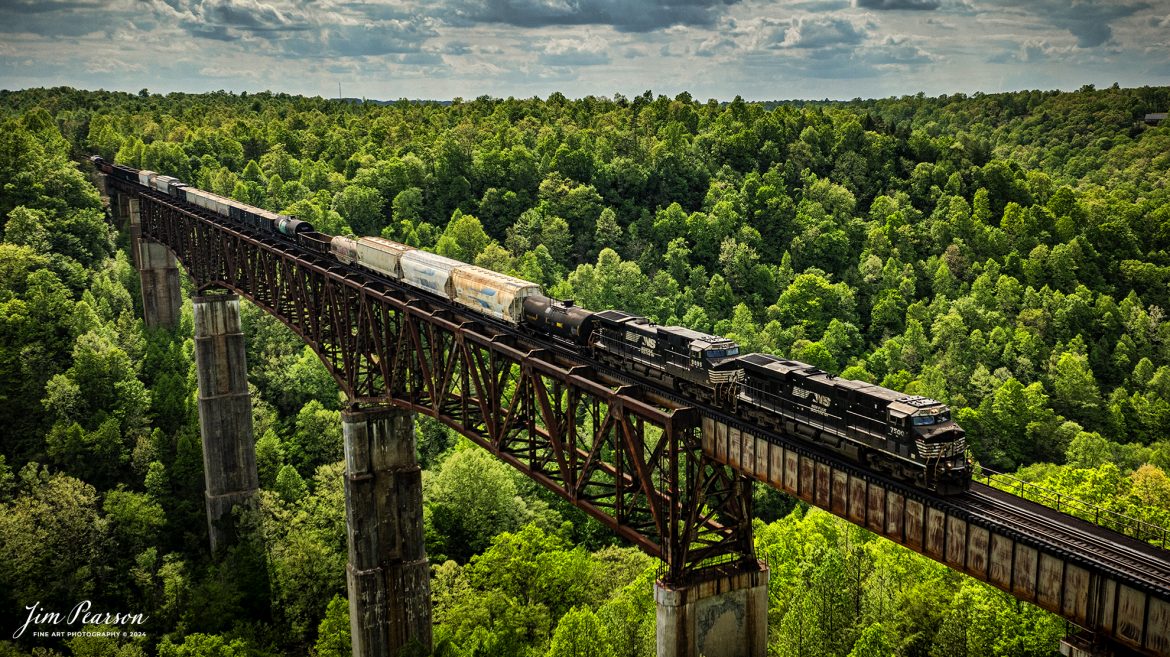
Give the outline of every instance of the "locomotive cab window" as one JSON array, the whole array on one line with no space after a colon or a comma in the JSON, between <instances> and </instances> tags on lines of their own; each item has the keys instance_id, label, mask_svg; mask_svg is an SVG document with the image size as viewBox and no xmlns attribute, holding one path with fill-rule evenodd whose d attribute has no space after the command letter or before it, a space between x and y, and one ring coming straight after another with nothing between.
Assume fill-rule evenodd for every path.
<instances>
[{"instance_id":1,"label":"locomotive cab window","mask_svg":"<svg viewBox=\"0 0 1170 657\"><path fill-rule=\"evenodd\" d=\"M917 426L924 426L947 422L950 418L949 409L945 410L921 411L913 416L912 423Z\"/></svg>"}]
</instances>

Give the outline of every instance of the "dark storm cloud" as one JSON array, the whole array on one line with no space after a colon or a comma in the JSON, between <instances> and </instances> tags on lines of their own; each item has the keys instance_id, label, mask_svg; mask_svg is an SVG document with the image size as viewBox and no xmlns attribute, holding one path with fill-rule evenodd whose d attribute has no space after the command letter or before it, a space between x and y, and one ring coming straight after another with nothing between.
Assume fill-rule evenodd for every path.
<instances>
[{"instance_id":1,"label":"dark storm cloud","mask_svg":"<svg viewBox=\"0 0 1170 657\"><path fill-rule=\"evenodd\" d=\"M1068 30L1077 40L1077 45L1082 48L1092 48L1102 45L1112 38L1112 22L1127 17L1152 6L1149 2L1129 0L1037 0L1023 4L1008 0L992 0L990 4L1018 9L1036 15L1054 27Z\"/></svg>"},{"instance_id":2,"label":"dark storm cloud","mask_svg":"<svg viewBox=\"0 0 1170 657\"><path fill-rule=\"evenodd\" d=\"M102 7L104 3L97 1L73 0L48 1L30 0L2 0L0 4L0 11L9 14L34 14L75 9L86 9Z\"/></svg>"},{"instance_id":3,"label":"dark storm cloud","mask_svg":"<svg viewBox=\"0 0 1170 657\"><path fill-rule=\"evenodd\" d=\"M247 35L271 36L285 33L309 30L314 26L307 13L301 8L288 3L268 2L261 0L148 0L139 4L142 8L151 7L151 13L161 24L177 26L193 36L222 41L236 41Z\"/></svg>"},{"instance_id":4,"label":"dark storm cloud","mask_svg":"<svg viewBox=\"0 0 1170 657\"><path fill-rule=\"evenodd\" d=\"M711 26L727 7L740 0L448 0L441 5L443 12L434 14L462 24L487 23L501 23L519 27L536 27L582 25L608 25L620 31L635 32L646 32L677 25L698 26Z\"/></svg>"},{"instance_id":5,"label":"dark storm cloud","mask_svg":"<svg viewBox=\"0 0 1170 657\"><path fill-rule=\"evenodd\" d=\"M261 0L155 0L159 14L169 14L179 26L193 36L222 41L233 41L248 37L267 41L273 52L292 58L331 56L336 57L365 57L419 54L425 41L437 34L427 26L427 19L416 16L405 18L403 12L383 5L360 2L349 2L325 9L308 2L276 2ZM437 57L429 54L425 60L432 63Z\"/></svg>"},{"instance_id":6,"label":"dark storm cloud","mask_svg":"<svg viewBox=\"0 0 1170 657\"><path fill-rule=\"evenodd\" d=\"M44 36L58 36L69 37L104 31L114 23L113 17L103 10L106 3L70 0L40 2L27 0L0 0L0 32L19 33L29 33Z\"/></svg>"},{"instance_id":7,"label":"dark storm cloud","mask_svg":"<svg viewBox=\"0 0 1170 657\"><path fill-rule=\"evenodd\" d=\"M1055 10L1054 24L1067 29L1078 39L1078 46L1084 48L1102 45L1112 37L1111 23L1116 20L1130 16L1151 6L1145 2L1113 2L1079 3L1073 2L1071 7L1059 6ZM1065 5L1069 3L1061 2L1057 5ZM1062 13L1067 9L1067 13Z\"/></svg>"},{"instance_id":8,"label":"dark storm cloud","mask_svg":"<svg viewBox=\"0 0 1170 657\"><path fill-rule=\"evenodd\" d=\"M216 2L205 2L200 4L200 16L205 24L254 31L275 31L308 29L308 25L302 17L287 14L270 5L254 1L220 0Z\"/></svg>"},{"instance_id":9,"label":"dark storm cloud","mask_svg":"<svg viewBox=\"0 0 1170 657\"><path fill-rule=\"evenodd\" d=\"M939 8L940 4L939 0L856 0L856 6L860 8L879 10L934 10Z\"/></svg>"},{"instance_id":10,"label":"dark storm cloud","mask_svg":"<svg viewBox=\"0 0 1170 657\"><path fill-rule=\"evenodd\" d=\"M247 34L260 35L307 30L310 26L306 17L294 10L280 9L271 4L254 0L213 0L209 1L195 0L184 3L179 0L166 0L167 4L178 12L178 25L194 36L224 41L236 40Z\"/></svg>"}]
</instances>

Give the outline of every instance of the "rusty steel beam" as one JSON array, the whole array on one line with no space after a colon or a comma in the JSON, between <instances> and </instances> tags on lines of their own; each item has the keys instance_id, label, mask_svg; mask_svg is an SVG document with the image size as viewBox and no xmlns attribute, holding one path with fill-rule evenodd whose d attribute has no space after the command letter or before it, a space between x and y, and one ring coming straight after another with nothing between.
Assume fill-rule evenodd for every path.
<instances>
[{"instance_id":1,"label":"rusty steel beam","mask_svg":"<svg viewBox=\"0 0 1170 657\"><path fill-rule=\"evenodd\" d=\"M665 561L664 582L694 581L698 572L731 562L747 570L756 565L751 530L751 479L762 481L935 559L1057 613L1124 646L1151 655L1170 655L1170 595L1068 550L1046 548L1029 535L971 516L972 509L893 486L829 459L736 429L656 392L611 377L482 318L299 249L280 239L251 234L213 214L115 180L119 195L140 197L143 236L166 245L187 269L199 289L226 288L245 296L287 325L316 351L353 404L391 404L436 418L596 518L635 545Z\"/></svg>"},{"instance_id":2,"label":"rusty steel beam","mask_svg":"<svg viewBox=\"0 0 1170 657\"><path fill-rule=\"evenodd\" d=\"M283 322L318 354L352 404L390 404L436 418L611 528L618 535L666 562L664 580L678 583L709 567L731 564L758 569L753 545L750 479L702 453L699 414L695 409L601 373L505 326L491 324L473 313L340 265L334 259L302 250L279 237L257 235L214 214L136 186L119 183L125 193L137 196L143 209L141 235L165 245L185 267L199 290L224 288L242 295Z\"/></svg>"},{"instance_id":3,"label":"rusty steel beam","mask_svg":"<svg viewBox=\"0 0 1170 657\"><path fill-rule=\"evenodd\" d=\"M939 498L899 486L880 477L819 460L807 450L779 443L757 432L703 418L702 447L709 457L732 466L736 471L814 505L939 562L1065 618L1122 651L1164 657L1170 654L1170 589L1158 585L1155 572L1168 570L1166 552L1119 534L1102 542L1094 533L1102 530L1076 518L1057 518L1053 510L1022 522L1008 522L1008 513L1030 518L1029 502L977 484L968 495L955 498ZM1113 557L1093 549L1108 550L1110 541L1117 541Z\"/></svg>"}]
</instances>

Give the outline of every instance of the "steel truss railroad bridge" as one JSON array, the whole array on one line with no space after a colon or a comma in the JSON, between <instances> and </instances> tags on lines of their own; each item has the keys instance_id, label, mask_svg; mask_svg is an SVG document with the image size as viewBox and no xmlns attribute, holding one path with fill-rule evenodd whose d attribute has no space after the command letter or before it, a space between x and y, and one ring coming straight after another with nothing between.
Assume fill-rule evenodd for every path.
<instances>
[{"instance_id":1,"label":"steel truss railroad bridge","mask_svg":"<svg viewBox=\"0 0 1170 657\"><path fill-rule=\"evenodd\" d=\"M792 438L745 425L713 408L623 377L558 346L305 250L276 236L259 236L217 215L111 176L104 184L116 217L129 219L148 324L174 324L178 315L177 258L204 296L196 299L196 337L212 544L216 545L219 522L256 488L244 375L230 369L244 360L237 315L223 311L214 290L226 290L250 300L286 324L320 356L350 401L345 421L350 562L348 566L355 655L391 654L411 639L430 644L429 590L411 425L384 408L395 408L434 417L610 527L617 534L665 562L656 589L659 655L765 655L767 570L753 551L751 486L758 480L1063 617L1082 630L1082 641L1061 647L1070 654L1138 654L1170 656L1170 552L978 483L964 496L938 497L884 478ZM231 412L215 409L220 399L234 399L248 435L228 449L208 442L232 430ZM386 454L408 451L383 442L396 436L412 453L389 458ZM230 470L252 468L240 478Z\"/></svg>"}]
</instances>

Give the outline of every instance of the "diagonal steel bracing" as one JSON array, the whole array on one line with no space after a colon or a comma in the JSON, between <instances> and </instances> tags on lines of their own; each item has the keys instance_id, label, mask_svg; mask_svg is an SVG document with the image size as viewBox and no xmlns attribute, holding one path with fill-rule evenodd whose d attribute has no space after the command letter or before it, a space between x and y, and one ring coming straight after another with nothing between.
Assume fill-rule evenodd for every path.
<instances>
[{"instance_id":1,"label":"diagonal steel bracing","mask_svg":"<svg viewBox=\"0 0 1170 657\"><path fill-rule=\"evenodd\" d=\"M251 234L221 218L158 194L129 186L121 191L141 197L143 236L168 246L201 289L227 288L247 298L282 321L316 351L353 404L394 404L438 419L613 529L616 533L666 562L665 579L678 582L700 569L732 562L754 568L750 479L702 454L699 415L694 409L618 379L510 327L489 323L469 312L349 268L275 238Z\"/></svg>"}]
</instances>

